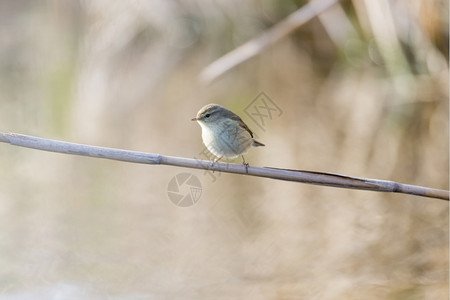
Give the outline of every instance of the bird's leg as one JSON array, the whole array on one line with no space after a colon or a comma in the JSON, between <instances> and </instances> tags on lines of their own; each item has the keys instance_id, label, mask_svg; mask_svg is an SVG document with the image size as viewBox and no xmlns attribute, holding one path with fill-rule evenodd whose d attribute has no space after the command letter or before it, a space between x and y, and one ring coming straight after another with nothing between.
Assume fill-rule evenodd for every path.
<instances>
[{"instance_id":1,"label":"bird's leg","mask_svg":"<svg viewBox=\"0 0 450 300\"><path fill-rule=\"evenodd\" d=\"M214 165L214 163L215 163L222 159L223 157L222 155L221 157L215 158L212 163L211 165L211 169ZM213 171L214 173L214 170Z\"/></svg>"},{"instance_id":2,"label":"bird's leg","mask_svg":"<svg viewBox=\"0 0 450 300\"><path fill-rule=\"evenodd\" d=\"M249 165L245 160L244 156L242 154L243 165L244 165L246 169L246 173L248 173L248 167Z\"/></svg>"}]
</instances>

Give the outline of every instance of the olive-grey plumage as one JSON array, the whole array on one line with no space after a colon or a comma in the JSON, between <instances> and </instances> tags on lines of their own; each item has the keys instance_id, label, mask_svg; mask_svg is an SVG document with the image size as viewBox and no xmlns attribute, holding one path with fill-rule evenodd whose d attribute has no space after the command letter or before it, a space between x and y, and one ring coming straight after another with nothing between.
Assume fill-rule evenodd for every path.
<instances>
[{"instance_id":1,"label":"olive-grey plumage","mask_svg":"<svg viewBox=\"0 0 450 300\"><path fill-rule=\"evenodd\" d=\"M251 146L266 146L253 138L253 133L243 121L240 117L229 110L217 104L208 104L200 109L193 121L197 121L202 129L202 136L203 142L209 151L217 157L214 161L217 161L224 157L231 159L246 153ZM246 162L242 156L244 163Z\"/></svg>"}]
</instances>

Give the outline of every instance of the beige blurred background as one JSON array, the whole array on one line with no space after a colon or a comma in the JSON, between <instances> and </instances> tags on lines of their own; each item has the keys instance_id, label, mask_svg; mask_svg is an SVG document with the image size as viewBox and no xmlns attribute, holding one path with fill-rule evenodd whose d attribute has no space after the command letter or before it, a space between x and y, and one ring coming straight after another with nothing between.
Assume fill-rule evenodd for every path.
<instances>
[{"instance_id":1,"label":"beige blurred background","mask_svg":"<svg viewBox=\"0 0 450 300\"><path fill-rule=\"evenodd\" d=\"M218 78L210 86L201 85L197 79L203 68L226 53L256 37L306 3L302 1L241 1L235 0L149 1L8 1L0 1L0 132L14 132L81 143L201 159L201 128L190 120L205 103L218 103L240 114L267 147L254 149L246 157L251 165L323 171L448 189L448 79L448 0L348 0L321 15L257 56ZM149 166L51 153L0 144L0 299L448 299L448 202L406 195L347 190L220 173L206 174L202 171L165 166ZM197 177L202 185L201 197L194 206L179 208L168 199L168 184L173 177L185 171ZM283 112L265 120L264 131L245 114L245 108L263 91Z\"/></svg>"}]
</instances>

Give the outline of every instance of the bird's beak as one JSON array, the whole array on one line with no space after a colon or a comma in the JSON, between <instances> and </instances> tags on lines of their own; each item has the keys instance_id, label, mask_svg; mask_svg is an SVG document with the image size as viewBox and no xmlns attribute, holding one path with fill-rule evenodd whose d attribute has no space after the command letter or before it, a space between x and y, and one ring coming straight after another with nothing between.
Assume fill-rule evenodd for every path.
<instances>
[{"instance_id":1,"label":"bird's beak","mask_svg":"<svg viewBox=\"0 0 450 300\"><path fill-rule=\"evenodd\" d=\"M195 117L196 118L192 118L191 121L197 121L199 119Z\"/></svg>"}]
</instances>

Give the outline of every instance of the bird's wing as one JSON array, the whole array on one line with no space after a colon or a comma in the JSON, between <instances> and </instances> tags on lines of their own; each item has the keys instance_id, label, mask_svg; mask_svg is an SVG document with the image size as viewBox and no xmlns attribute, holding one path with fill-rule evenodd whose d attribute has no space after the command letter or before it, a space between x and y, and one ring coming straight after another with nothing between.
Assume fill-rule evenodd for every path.
<instances>
[{"instance_id":1,"label":"bird's wing","mask_svg":"<svg viewBox=\"0 0 450 300\"><path fill-rule=\"evenodd\" d=\"M226 117L227 117L240 123L238 124L247 131L248 131L251 137L254 138L253 133L249 128L242 120L239 116L228 110L227 109Z\"/></svg>"}]
</instances>

